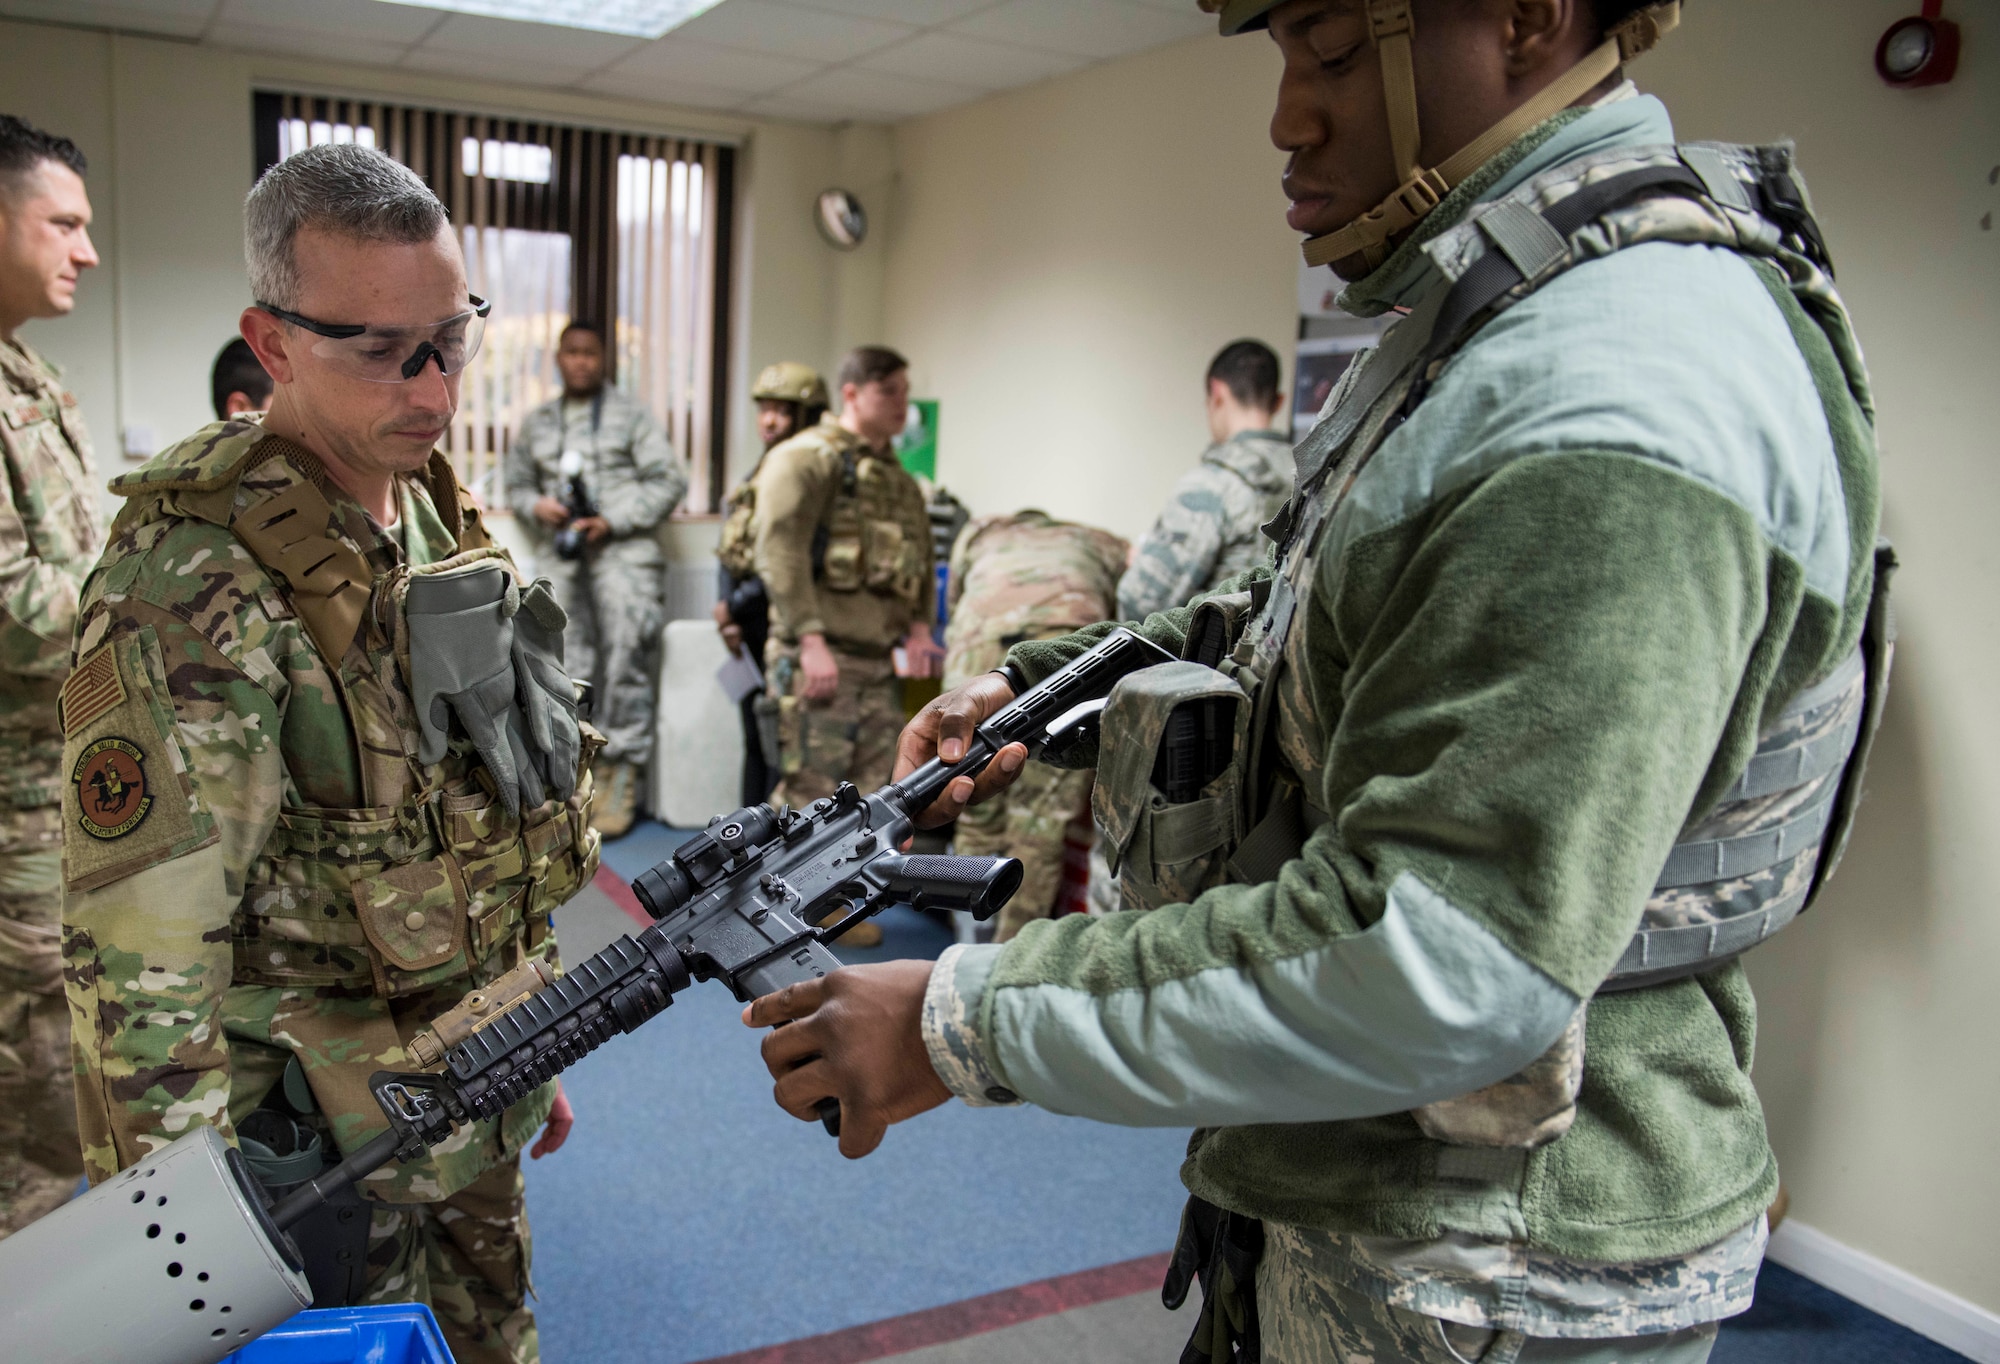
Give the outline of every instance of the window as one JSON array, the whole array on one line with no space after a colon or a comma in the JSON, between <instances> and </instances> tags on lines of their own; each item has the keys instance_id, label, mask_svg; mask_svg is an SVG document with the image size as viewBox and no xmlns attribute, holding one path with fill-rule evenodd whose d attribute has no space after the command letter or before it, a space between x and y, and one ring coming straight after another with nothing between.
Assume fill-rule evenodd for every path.
<instances>
[{"instance_id":1,"label":"window","mask_svg":"<svg viewBox=\"0 0 2000 1364\"><path fill-rule=\"evenodd\" d=\"M733 149L711 143L292 93L258 92L254 97L259 172L303 147L337 141L376 146L412 168L447 204L464 249L470 289L495 304L485 344L462 382L459 414L445 444L462 477L489 509L505 508L499 480L503 455L527 413L559 392L553 357L561 326L572 317L595 322L606 331L611 380L649 406L690 468L689 512L716 512L723 494L729 255L732 218Z\"/></svg>"}]
</instances>

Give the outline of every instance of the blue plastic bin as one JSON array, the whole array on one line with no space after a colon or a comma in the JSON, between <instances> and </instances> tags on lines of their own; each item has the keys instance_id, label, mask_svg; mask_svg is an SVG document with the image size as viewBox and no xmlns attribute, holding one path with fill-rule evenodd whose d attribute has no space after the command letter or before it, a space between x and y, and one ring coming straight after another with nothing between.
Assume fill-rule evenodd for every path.
<instances>
[{"instance_id":1,"label":"blue plastic bin","mask_svg":"<svg viewBox=\"0 0 2000 1364\"><path fill-rule=\"evenodd\" d=\"M303 1311L229 1357L222 1364L454 1364L430 1307L420 1304L395 1304Z\"/></svg>"}]
</instances>

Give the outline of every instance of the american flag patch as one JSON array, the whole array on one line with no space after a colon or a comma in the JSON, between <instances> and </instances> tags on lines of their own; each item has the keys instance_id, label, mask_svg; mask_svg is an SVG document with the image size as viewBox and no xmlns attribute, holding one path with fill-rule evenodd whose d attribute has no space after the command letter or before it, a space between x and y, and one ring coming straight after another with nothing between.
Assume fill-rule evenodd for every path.
<instances>
[{"instance_id":1,"label":"american flag patch","mask_svg":"<svg viewBox=\"0 0 2000 1364\"><path fill-rule=\"evenodd\" d=\"M65 734L75 733L125 700L126 692L117 664L114 646L108 644L101 647L74 671L61 689L61 714Z\"/></svg>"}]
</instances>

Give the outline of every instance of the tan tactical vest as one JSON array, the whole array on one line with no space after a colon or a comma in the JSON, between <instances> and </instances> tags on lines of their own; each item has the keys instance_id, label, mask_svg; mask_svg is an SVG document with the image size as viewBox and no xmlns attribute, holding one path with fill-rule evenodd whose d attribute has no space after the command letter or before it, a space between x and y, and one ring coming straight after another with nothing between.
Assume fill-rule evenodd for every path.
<instances>
[{"instance_id":1,"label":"tan tactical vest","mask_svg":"<svg viewBox=\"0 0 2000 1364\"><path fill-rule=\"evenodd\" d=\"M717 556L722 568L738 581L755 575L756 507L756 479L762 467L762 458L745 479L729 495L725 504L723 525L717 549Z\"/></svg>"},{"instance_id":2,"label":"tan tactical vest","mask_svg":"<svg viewBox=\"0 0 2000 1364\"><path fill-rule=\"evenodd\" d=\"M418 729L408 691L409 645L400 604L412 569L402 565L377 577L355 545L337 535L332 505L311 456L289 446L289 466L308 466L281 491L257 494L237 505L243 478L278 452L281 443L256 435L219 442L200 463L147 479L120 516L120 527L170 515L226 525L266 570L336 681L360 763L363 805L353 810L286 808L249 872L233 925L234 979L238 984L350 988L388 1000L455 981L484 982L523 960L550 952L550 913L595 875L599 837L588 828L589 764L596 747L588 730L576 793L514 818L494 793L475 752L458 745L433 767L417 761ZM477 559L501 557L443 456L434 454L422 481L460 552L430 571Z\"/></svg>"},{"instance_id":3,"label":"tan tactical vest","mask_svg":"<svg viewBox=\"0 0 2000 1364\"><path fill-rule=\"evenodd\" d=\"M1205 602L1192 619L1184 662L1148 670L1124 681L1108 702L1094 810L1128 909L1186 902L1218 884L1268 882L1332 813L1315 808L1328 732L1312 703L1303 633L1291 627L1314 578L1322 533L1359 472L1418 402L1447 359L1486 320L1582 262L1649 241L1701 243L1736 251L1776 274L1831 348L1867 439L1872 441L1872 409L1866 372L1786 147L1700 145L1608 153L1604 165L1581 161L1552 208L1536 210L1531 185L1502 203L1489 250L1399 327L1369 363L1351 366L1319 427L1297 448L1300 488L1268 530L1279 542L1273 578L1253 593ZM1644 988L1719 967L1788 924L1838 864L1886 691L1894 640L1886 589L1896 561L1885 545L1877 549L1875 597L1859 649L1791 701L1763 732L1748 769L1705 820L1670 851L1636 936L1600 991ZM1450 1144L1531 1149L1561 1137L1571 1125L1584 1067L1584 1009L1551 1050L1522 1073L1476 1093L1419 1108L1413 1115L1427 1136ZM1214 727L1233 735L1233 761L1190 800L1171 804L1150 781L1172 711L1191 701L1221 709ZM1828 414L1836 434L1855 426Z\"/></svg>"},{"instance_id":4,"label":"tan tactical vest","mask_svg":"<svg viewBox=\"0 0 2000 1364\"><path fill-rule=\"evenodd\" d=\"M920 608L929 590L930 524L921 499L910 497L910 477L892 454L877 454L830 418L792 440L808 440L840 460L837 488L820 522L813 549L814 576L821 589L836 592L869 591L902 599ZM756 483L762 460L756 470L730 494L717 553L722 566L738 579L755 573Z\"/></svg>"}]
</instances>

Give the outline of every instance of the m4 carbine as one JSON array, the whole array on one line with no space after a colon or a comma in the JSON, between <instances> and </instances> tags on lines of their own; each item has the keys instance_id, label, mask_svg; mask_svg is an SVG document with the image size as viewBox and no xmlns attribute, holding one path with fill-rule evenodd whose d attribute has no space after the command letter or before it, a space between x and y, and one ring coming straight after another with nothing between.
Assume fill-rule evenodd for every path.
<instances>
[{"instance_id":1,"label":"m4 carbine","mask_svg":"<svg viewBox=\"0 0 2000 1364\"><path fill-rule=\"evenodd\" d=\"M272 1209L273 1221L285 1227L331 1193L393 1159L413 1161L463 1123L496 1116L617 1034L631 1032L661 1012L694 980L721 980L743 1002L826 974L842 965L828 947L853 925L894 903L968 911L982 920L998 912L1020 883L1021 867L1013 858L909 856L898 850L914 831L914 819L960 776L975 775L1008 744L1025 743L1032 755L1057 759L1093 737L1105 700L1119 679L1174 656L1123 628L998 711L977 729L960 762L935 761L867 796L849 784L804 809L753 806L722 817L633 882L634 893L656 922L636 937L624 936L555 980L538 963L528 963L471 996L412 1043L422 1073L376 1072L370 1084L391 1125L388 1131ZM838 1134L838 1103L826 1100L820 1114L829 1132Z\"/></svg>"},{"instance_id":2,"label":"m4 carbine","mask_svg":"<svg viewBox=\"0 0 2000 1364\"><path fill-rule=\"evenodd\" d=\"M144 1356L161 1364L212 1364L312 1303L312 1289L290 1229L336 1192L391 1161L416 1159L464 1122L495 1116L616 1034L631 1031L662 1011L694 979L721 979L743 1001L824 974L841 964L828 948L847 926L897 900L991 915L1018 886L1022 869L1010 859L907 856L898 851L920 813L957 777L976 773L1003 747L1015 741L1054 759L1091 734L1105 698L1121 677L1171 657L1135 634L1119 631L988 719L958 764L933 763L866 797L850 785L802 810L752 807L718 820L633 885L657 922L555 978L541 963L526 963L468 996L409 1045L420 1073L377 1072L370 1082L391 1129L273 1205L260 1181L213 1127L200 1126L0 1244L0 1334L10 1358L78 1364ZM821 1112L831 1131L838 1122L831 1100Z\"/></svg>"}]
</instances>

